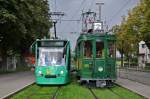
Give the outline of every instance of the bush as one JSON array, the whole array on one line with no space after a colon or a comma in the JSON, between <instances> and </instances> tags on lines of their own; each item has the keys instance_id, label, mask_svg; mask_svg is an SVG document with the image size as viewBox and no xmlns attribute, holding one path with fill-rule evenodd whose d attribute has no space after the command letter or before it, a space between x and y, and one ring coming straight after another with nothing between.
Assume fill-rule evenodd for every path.
<instances>
[{"instance_id":1,"label":"bush","mask_svg":"<svg viewBox=\"0 0 150 99\"><path fill-rule=\"evenodd\" d=\"M146 65L145 63L146 67L150 67L150 63L146 63Z\"/></svg>"}]
</instances>

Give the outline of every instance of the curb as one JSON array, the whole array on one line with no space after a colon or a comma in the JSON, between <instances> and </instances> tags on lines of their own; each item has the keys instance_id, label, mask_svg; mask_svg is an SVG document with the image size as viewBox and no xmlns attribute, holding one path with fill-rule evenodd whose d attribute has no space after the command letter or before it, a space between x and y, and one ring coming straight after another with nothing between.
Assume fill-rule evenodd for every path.
<instances>
[{"instance_id":1,"label":"curb","mask_svg":"<svg viewBox=\"0 0 150 99\"><path fill-rule=\"evenodd\" d=\"M15 94L21 91L30 85L34 84L36 82L34 81L31 82L22 87L17 89L10 93L2 97L0 97L0 99L8 99Z\"/></svg>"},{"instance_id":2,"label":"curb","mask_svg":"<svg viewBox=\"0 0 150 99\"><path fill-rule=\"evenodd\" d=\"M130 91L143 97L147 99L149 99L149 97L145 95L144 95L141 93L133 89L128 87L125 85L123 85L117 82L115 82L116 84ZM132 80L124 78L120 78L123 79L128 80L132 81ZM142 83L134 81L133 82L142 84Z\"/></svg>"}]
</instances>

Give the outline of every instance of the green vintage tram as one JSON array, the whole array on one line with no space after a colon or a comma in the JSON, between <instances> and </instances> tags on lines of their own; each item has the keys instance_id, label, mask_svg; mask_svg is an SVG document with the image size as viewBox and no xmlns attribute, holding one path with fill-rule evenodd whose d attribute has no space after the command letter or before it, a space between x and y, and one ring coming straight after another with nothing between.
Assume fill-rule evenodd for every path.
<instances>
[{"instance_id":1,"label":"green vintage tram","mask_svg":"<svg viewBox=\"0 0 150 99\"><path fill-rule=\"evenodd\" d=\"M69 82L70 80L70 46L70 42L66 40L60 40L54 39L56 40L46 39L40 39L42 40L37 39L31 47L33 54L34 52L35 58L35 73L36 83L39 84L48 84L52 85L52 84L56 85L65 84Z\"/></svg>"},{"instance_id":2,"label":"green vintage tram","mask_svg":"<svg viewBox=\"0 0 150 99\"><path fill-rule=\"evenodd\" d=\"M78 79L79 77L80 82L93 83L98 87L111 86L114 80L115 82L116 78L116 66L115 47L115 43L116 39L114 35L104 34L96 33L92 34L86 33L88 34L83 34L78 38L76 48L76 54L75 58L78 74L77 72Z\"/></svg>"},{"instance_id":3,"label":"green vintage tram","mask_svg":"<svg viewBox=\"0 0 150 99\"><path fill-rule=\"evenodd\" d=\"M97 87L112 86L114 81L115 81L117 76L116 75L116 53L115 45L116 39L115 35L109 32L105 32L103 29L103 23L100 21L96 21L95 18L96 14L95 12L87 11L89 12L82 13L83 19L82 17L84 24L83 22L82 32L77 41L76 45L75 54L76 52L75 57L77 72L77 76L79 80L81 83L85 83L89 85L94 85Z\"/></svg>"}]
</instances>

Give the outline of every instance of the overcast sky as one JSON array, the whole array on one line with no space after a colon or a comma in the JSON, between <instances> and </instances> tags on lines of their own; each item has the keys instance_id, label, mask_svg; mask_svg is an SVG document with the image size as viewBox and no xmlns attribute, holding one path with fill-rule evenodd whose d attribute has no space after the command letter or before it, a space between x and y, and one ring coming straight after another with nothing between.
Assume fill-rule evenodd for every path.
<instances>
[{"instance_id":1,"label":"overcast sky","mask_svg":"<svg viewBox=\"0 0 150 99\"><path fill-rule=\"evenodd\" d=\"M103 2L104 4L102 7L102 18L103 22L105 19L107 24L108 25L110 29L113 25L120 24L121 20L121 16L126 15L127 15L129 9L131 9L135 6L136 6L139 1L140 0L49 0L50 10L51 11L60 11L65 13L65 16L61 17L61 19L71 19L76 20L81 19L81 16L82 10L87 11L90 9L98 14L98 6L96 6L96 3L99 2ZM60 21L62 22L57 22L57 36L63 39L67 39L71 41L72 48L74 48L76 41L76 40L80 34L81 30L81 22L75 22L77 21L72 22L64 21ZM71 32L75 32L76 33L71 33ZM53 32L52 28L51 31L52 32Z\"/></svg>"}]
</instances>

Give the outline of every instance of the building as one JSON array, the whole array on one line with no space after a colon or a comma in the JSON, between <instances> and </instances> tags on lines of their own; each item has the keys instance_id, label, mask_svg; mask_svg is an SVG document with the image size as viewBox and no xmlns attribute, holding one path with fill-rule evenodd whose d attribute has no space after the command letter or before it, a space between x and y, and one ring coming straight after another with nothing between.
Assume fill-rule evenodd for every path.
<instances>
[{"instance_id":1,"label":"building","mask_svg":"<svg viewBox=\"0 0 150 99\"><path fill-rule=\"evenodd\" d=\"M150 63L150 51L146 45L144 41L140 41L139 44L139 55L138 59L139 67L140 67L144 68L146 63Z\"/></svg>"}]
</instances>

